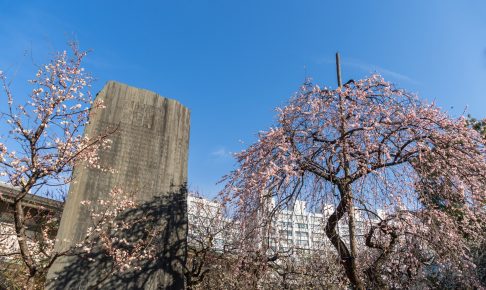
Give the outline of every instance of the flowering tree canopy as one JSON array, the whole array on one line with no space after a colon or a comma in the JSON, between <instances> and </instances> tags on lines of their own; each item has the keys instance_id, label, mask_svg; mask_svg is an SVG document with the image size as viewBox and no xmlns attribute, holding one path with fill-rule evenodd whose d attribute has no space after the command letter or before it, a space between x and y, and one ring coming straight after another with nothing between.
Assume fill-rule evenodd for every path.
<instances>
[{"instance_id":1,"label":"flowering tree canopy","mask_svg":"<svg viewBox=\"0 0 486 290\"><path fill-rule=\"evenodd\" d=\"M72 57L65 51L57 55L55 59L49 64L39 68L35 78L30 81L33 87L26 104L16 104L14 100L18 100L11 91L5 75L0 73L7 100L8 108L2 115L3 119L9 124L11 129L5 139L9 142L16 141L17 151L8 150L5 143L0 143L1 174L8 177L8 182L15 186L29 185L28 190L33 190L45 184L58 185L69 183L71 175L70 171L76 162L85 161L91 166L98 166L97 149L109 141L103 136L82 136L84 126L88 121L90 110L103 107L103 103L94 103L90 92L85 89L90 86L91 77L85 73L81 65L82 60L86 56L86 52L82 52L73 44L73 53Z\"/></svg>"},{"instance_id":2,"label":"flowering tree canopy","mask_svg":"<svg viewBox=\"0 0 486 290\"><path fill-rule=\"evenodd\" d=\"M485 146L478 132L469 128L466 118L451 118L434 105L420 100L412 94L395 87L376 74L368 78L350 82L334 90L317 86L307 81L285 107L278 109L277 125L259 134L259 140L242 152L236 155L239 167L224 178L226 185L221 195L225 202L234 206L236 217L249 226L255 222L255 217L267 212L270 216L274 211L267 211L269 198L275 200L277 209L296 199L308 199L321 204L333 204L334 211L326 218L325 233L340 257L339 262L344 269L351 285L356 288L400 285L424 275L423 266L434 264L436 269L453 267L461 278L476 284L475 276L467 274L473 270L469 249L463 239L474 240L484 238L481 225L485 202L486 158ZM357 232L357 224L363 216L375 222L368 224L365 232ZM339 221L346 221L348 233L346 237L337 230Z\"/></svg>"}]
</instances>

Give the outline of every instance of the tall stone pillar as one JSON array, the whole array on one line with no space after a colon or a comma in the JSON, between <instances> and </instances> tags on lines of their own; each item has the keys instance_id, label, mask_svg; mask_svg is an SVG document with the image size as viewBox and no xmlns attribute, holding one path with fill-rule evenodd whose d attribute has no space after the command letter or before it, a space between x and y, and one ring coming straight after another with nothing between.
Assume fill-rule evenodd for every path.
<instances>
[{"instance_id":1,"label":"tall stone pillar","mask_svg":"<svg viewBox=\"0 0 486 290\"><path fill-rule=\"evenodd\" d=\"M162 97L152 92L111 81L97 94L96 100L102 100L106 108L98 111L90 117L90 121L85 130L86 136L95 136L111 128L118 128L110 138L113 142L111 148L100 153L101 164L114 169L115 173L106 172L81 166L74 168L74 181L71 185L65 205L57 237L56 250L61 251L68 249L85 238L87 229L91 222L88 211L81 205L81 201L93 201L108 198L108 192L114 187L119 187L129 192L133 192L141 203L140 210L135 214L157 216L165 227L160 237L160 251L156 260L149 263L142 270L124 275L111 274L106 271L112 266L108 258L101 256L94 259L87 259L76 256L59 258L51 268L48 275L48 289L87 289L95 285L102 289L179 289L184 287L182 265L185 261L187 242L187 233L186 192L190 114L189 110L176 101Z\"/></svg>"}]
</instances>

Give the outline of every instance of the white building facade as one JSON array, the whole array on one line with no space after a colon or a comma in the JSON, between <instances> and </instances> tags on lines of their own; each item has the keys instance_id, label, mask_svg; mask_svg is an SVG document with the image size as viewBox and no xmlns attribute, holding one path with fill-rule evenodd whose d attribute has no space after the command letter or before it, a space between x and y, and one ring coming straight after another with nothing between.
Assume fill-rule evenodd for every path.
<instances>
[{"instance_id":1,"label":"white building facade","mask_svg":"<svg viewBox=\"0 0 486 290\"><path fill-rule=\"evenodd\" d=\"M298 200L291 205L276 212L270 227L268 239L270 248L275 252L286 252L290 253L294 250L305 251L315 251L333 248L325 232L325 226L329 217L334 211L335 207L329 204L323 206L319 213L308 210L306 201ZM214 201L210 201L201 197L190 196L188 198L188 213L189 231L188 240L189 244L193 243L205 235L214 237L214 249L221 250L231 237L231 232L227 226L231 221L224 218L222 205ZM369 225L378 221L377 219L364 218L359 212L356 217L357 235L358 239L363 237ZM342 239L347 242L349 237L347 219L343 218L337 226L337 230Z\"/></svg>"}]
</instances>

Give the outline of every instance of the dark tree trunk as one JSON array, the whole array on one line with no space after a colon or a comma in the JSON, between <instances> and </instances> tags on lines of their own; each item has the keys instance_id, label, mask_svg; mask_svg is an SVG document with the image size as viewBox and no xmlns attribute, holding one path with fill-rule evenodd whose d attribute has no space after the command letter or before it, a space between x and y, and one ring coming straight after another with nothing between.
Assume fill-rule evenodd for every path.
<instances>
[{"instance_id":1,"label":"dark tree trunk","mask_svg":"<svg viewBox=\"0 0 486 290\"><path fill-rule=\"evenodd\" d=\"M325 230L327 236L336 249L340 258L346 274L354 289L365 290L364 285L358 274L355 257L356 253L356 241L354 240L355 236L355 232L354 215L350 220L348 225L350 234L350 240L351 252L348 248L339 235L336 229L338 225L338 223L347 212L349 215L349 206L352 201L351 192L349 186L341 186L340 184L339 188L341 195L341 200L333 214L328 219Z\"/></svg>"}]
</instances>

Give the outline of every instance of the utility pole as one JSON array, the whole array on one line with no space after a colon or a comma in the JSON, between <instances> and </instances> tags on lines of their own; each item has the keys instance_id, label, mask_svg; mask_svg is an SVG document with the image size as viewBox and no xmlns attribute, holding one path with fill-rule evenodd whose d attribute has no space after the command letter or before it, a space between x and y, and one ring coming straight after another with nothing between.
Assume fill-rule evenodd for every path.
<instances>
[{"instance_id":1,"label":"utility pole","mask_svg":"<svg viewBox=\"0 0 486 290\"><path fill-rule=\"evenodd\" d=\"M337 75L338 87L340 87L342 86L341 75L340 58L340 55L338 51L336 54L336 67Z\"/></svg>"},{"instance_id":2,"label":"utility pole","mask_svg":"<svg viewBox=\"0 0 486 290\"><path fill-rule=\"evenodd\" d=\"M360 290L364 290L365 288L358 274L357 259L356 225L354 204L353 199L353 194L349 179L350 177L350 163L348 159L347 146L346 138L342 138L342 152L344 168L344 184L342 183L338 186L341 197L341 199L345 199L348 216L349 247L349 257L345 257L347 266L345 266L348 277L353 285L353 289ZM341 119L340 133L342 137L346 136L346 130L345 125L346 121L345 116L343 99L340 92L337 92L339 99L339 111ZM340 56L338 52L336 54L336 65L338 86L339 90L342 87L340 61Z\"/></svg>"}]
</instances>

